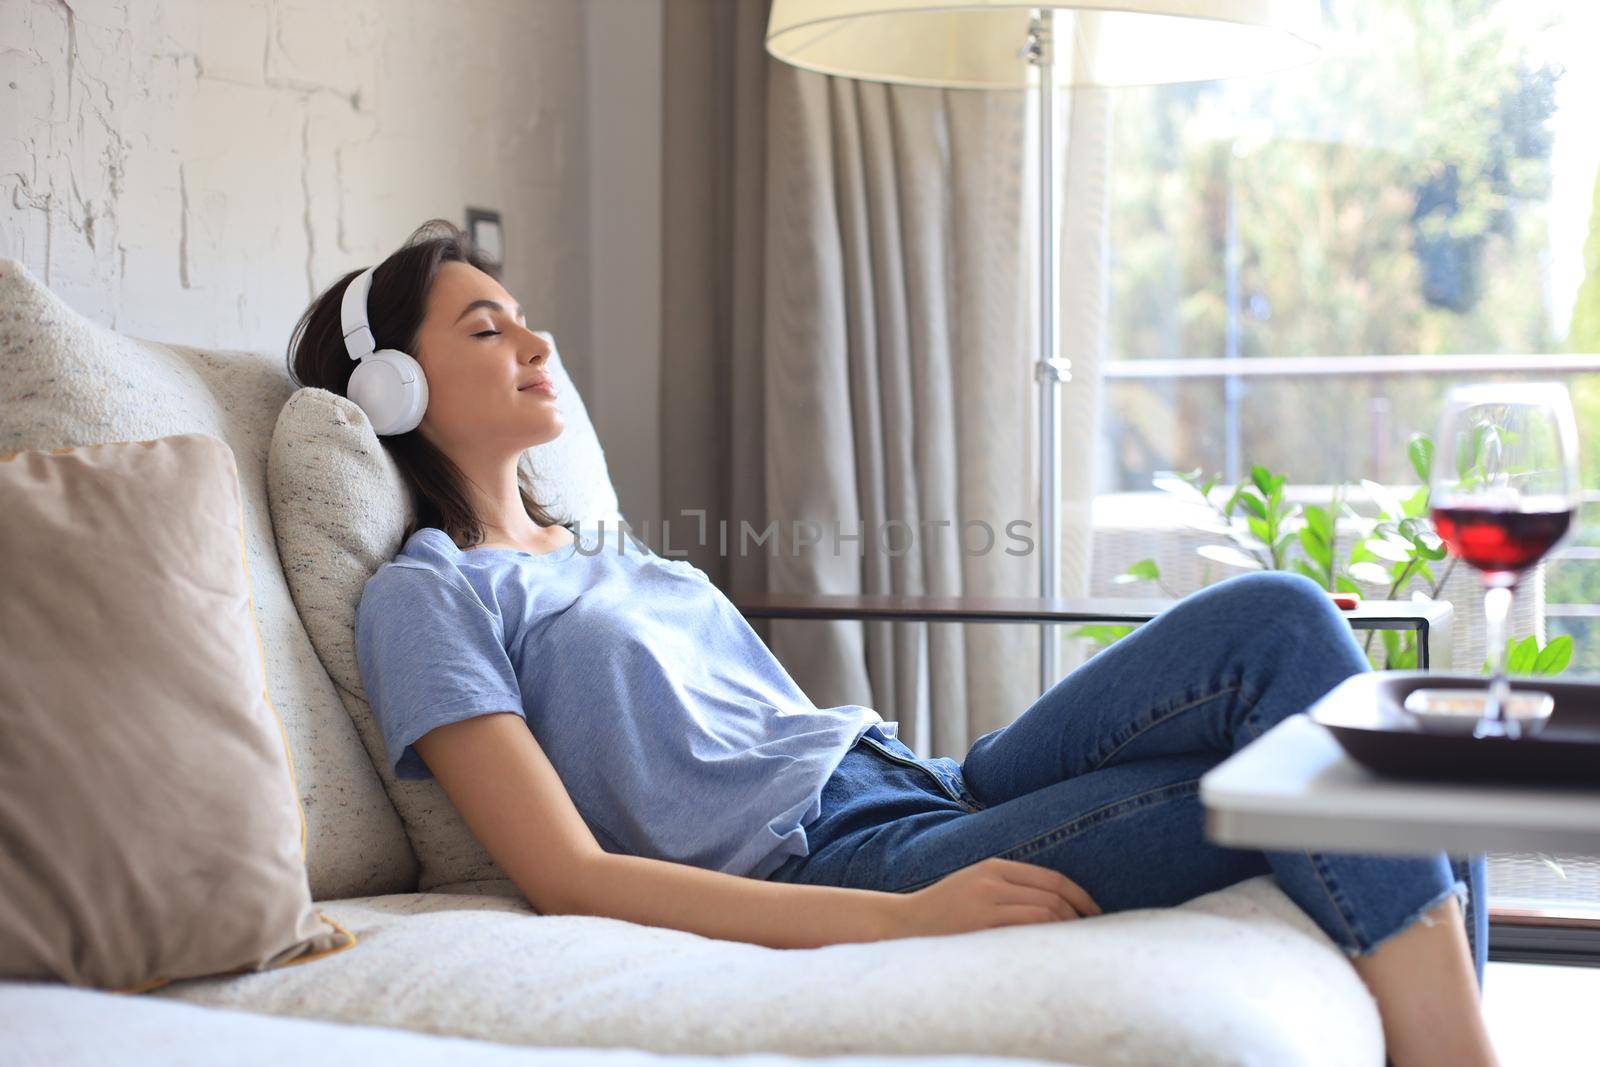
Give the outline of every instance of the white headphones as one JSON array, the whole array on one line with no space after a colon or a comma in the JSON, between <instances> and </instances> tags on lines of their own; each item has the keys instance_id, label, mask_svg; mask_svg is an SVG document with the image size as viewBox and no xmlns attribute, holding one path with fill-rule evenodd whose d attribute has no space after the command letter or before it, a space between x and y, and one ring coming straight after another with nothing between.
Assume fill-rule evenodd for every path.
<instances>
[{"instance_id":1,"label":"white headphones","mask_svg":"<svg viewBox=\"0 0 1600 1067\"><path fill-rule=\"evenodd\" d=\"M350 281L343 294L341 306L341 325L344 342L351 359L358 362L347 387L347 396L364 410L377 435L394 435L410 431L419 425L428 402L428 386L422 367L412 356L395 349L378 350L368 323L367 300L375 267L371 267Z\"/></svg>"}]
</instances>

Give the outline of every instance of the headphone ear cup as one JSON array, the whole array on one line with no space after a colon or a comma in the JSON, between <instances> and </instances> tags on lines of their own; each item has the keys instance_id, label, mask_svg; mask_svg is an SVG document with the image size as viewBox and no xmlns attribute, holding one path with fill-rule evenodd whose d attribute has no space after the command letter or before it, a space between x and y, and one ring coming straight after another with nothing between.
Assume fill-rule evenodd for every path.
<instances>
[{"instance_id":1,"label":"headphone ear cup","mask_svg":"<svg viewBox=\"0 0 1600 1067\"><path fill-rule=\"evenodd\" d=\"M428 401L427 381L420 364L409 355L398 350L384 349L372 353L363 358L352 373L346 392L348 397L364 410L377 435L393 435L410 431L419 425Z\"/></svg>"}]
</instances>

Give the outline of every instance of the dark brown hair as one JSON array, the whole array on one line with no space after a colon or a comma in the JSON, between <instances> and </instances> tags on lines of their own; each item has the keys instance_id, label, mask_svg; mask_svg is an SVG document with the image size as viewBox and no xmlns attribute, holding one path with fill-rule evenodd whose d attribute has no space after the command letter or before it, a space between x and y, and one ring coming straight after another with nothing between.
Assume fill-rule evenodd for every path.
<instances>
[{"instance_id":1,"label":"dark brown hair","mask_svg":"<svg viewBox=\"0 0 1600 1067\"><path fill-rule=\"evenodd\" d=\"M402 247L376 266L367 302L369 324L378 349L393 348L412 354L425 312L427 296L443 263L454 261L467 263L499 279L494 263L472 243L467 234L446 219L432 219L416 229ZM465 476L449 457L415 430L377 438L395 462L410 491L415 517L405 528L402 543L419 528L439 527L464 551L485 541L485 527L470 505ZM288 345L289 375L297 387L319 387L345 397L355 364L344 347L341 322L341 301L349 282L362 272L358 268L341 277L311 303L296 324ZM562 525L572 529L570 521L558 521L534 498L525 469L518 467L519 492L528 515L540 526Z\"/></svg>"}]
</instances>

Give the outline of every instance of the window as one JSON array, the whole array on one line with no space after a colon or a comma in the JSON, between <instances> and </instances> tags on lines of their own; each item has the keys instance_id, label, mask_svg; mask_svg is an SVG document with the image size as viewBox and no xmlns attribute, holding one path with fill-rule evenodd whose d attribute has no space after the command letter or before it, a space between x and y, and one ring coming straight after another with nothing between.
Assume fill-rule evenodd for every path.
<instances>
[{"instance_id":1,"label":"window","mask_svg":"<svg viewBox=\"0 0 1600 1067\"><path fill-rule=\"evenodd\" d=\"M1190 533L1173 529L1150 486L1157 472L1199 469L1237 484L1256 463L1287 476L1303 499L1322 501L1331 486L1369 478L1408 493L1416 481L1405 451L1412 432L1431 433L1442 391L1459 380L1564 379L1578 409L1586 500L1579 534L1543 568L1513 620L1513 633L1572 634L1576 648L1570 671L1600 671L1600 136L1600 15L1595 5L1513 0L1471 0L1421 4L1390 0L1324 0L1325 51L1310 67L1261 78L1124 90L1115 95L1110 218L1111 288L1095 526L1095 592L1105 592L1127 557L1156 556L1179 568L1196 565ZM1600 905L1600 869L1593 860L1564 856L1565 880L1540 860L1491 857L1491 889L1510 907ZM1457 669L1481 660L1481 609L1457 599ZM1211 574L1177 575L1179 594L1228 570L1209 563ZM1358 487L1349 502L1368 505Z\"/></svg>"}]
</instances>

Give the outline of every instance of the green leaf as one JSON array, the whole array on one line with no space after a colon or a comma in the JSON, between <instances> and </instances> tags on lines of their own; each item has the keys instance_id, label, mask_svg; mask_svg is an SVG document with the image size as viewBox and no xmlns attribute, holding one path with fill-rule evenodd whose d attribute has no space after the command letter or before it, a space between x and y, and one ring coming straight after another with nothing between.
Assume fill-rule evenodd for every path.
<instances>
[{"instance_id":1,"label":"green leaf","mask_svg":"<svg viewBox=\"0 0 1600 1067\"><path fill-rule=\"evenodd\" d=\"M1264 498L1270 496L1272 485L1272 475L1266 468L1258 464L1251 467L1251 480Z\"/></svg>"},{"instance_id":2,"label":"green leaf","mask_svg":"<svg viewBox=\"0 0 1600 1067\"><path fill-rule=\"evenodd\" d=\"M1469 435L1465 433L1457 433L1455 437L1455 466L1458 480L1465 482L1467 477L1475 462L1475 435Z\"/></svg>"},{"instance_id":3,"label":"green leaf","mask_svg":"<svg viewBox=\"0 0 1600 1067\"><path fill-rule=\"evenodd\" d=\"M1208 499L1204 492L1196 487L1185 476L1165 474L1156 476L1152 480L1153 486L1189 503L1209 507Z\"/></svg>"},{"instance_id":4,"label":"green leaf","mask_svg":"<svg viewBox=\"0 0 1600 1067\"><path fill-rule=\"evenodd\" d=\"M1529 673L1538 655L1538 644L1536 636L1530 634L1521 640L1512 642L1508 648L1506 670L1508 674L1524 674Z\"/></svg>"},{"instance_id":5,"label":"green leaf","mask_svg":"<svg viewBox=\"0 0 1600 1067\"><path fill-rule=\"evenodd\" d=\"M1417 668L1417 651L1415 647L1408 647L1403 650L1398 662L1396 669L1409 670L1413 670Z\"/></svg>"},{"instance_id":6,"label":"green leaf","mask_svg":"<svg viewBox=\"0 0 1600 1067\"><path fill-rule=\"evenodd\" d=\"M1370 479L1361 479L1361 484L1368 494L1386 517L1397 520L1403 517L1404 510L1398 499L1390 489Z\"/></svg>"},{"instance_id":7,"label":"green leaf","mask_svg":"<svg viewBox=\"0 0 1600 1067\"><path fill-rule=\"evenodd\" d=\"M1553 858L1546 854L1541 852L1535 852L1536 857L1563 880L1567 880L1567 876L1563 868Z\"/></svg>"},{"instance_id":8,"label":"green leaf","mask_svg":"<svg viewBox=\"0 0 1600 1067\"><path fill-rule=\"evenodd\" d=\"M1361 595L1363 590L1353 581L1344 575L1340 575L1335 578L1335 591L1340 592Z\"/></svg>"},{"instance_id":9,"label":"green leaf","mask_svg":"<svg viewBox=\"0 0 1600 1067\"><path fill-rule=\"evenodd\" d=\"M1573 641L1570 635L1562 634L1551 640L1539 653L1532 667L1532 673L1540 675L1553 675L1561 673L1570 663L1573 653Z\"/></svg>"},{"instance_id":10,"label":"green leaf","mask_svg":"<svg viewBox=\"0 0 1600 1067\"><path fill-rule=\"evenodd\" d=\"M1351 577L1358 581L1369 584L1382 585L1388 585L1391 581L1389 573L1386 569L1375 563L1362 561L1351 563L1348 569Z\"/></svg>"},{"instance_id":11,"label":"green leaf","mask_svg":"<svg viewBox=\"0 0 1600 1067\"><path fill-rule=\"evenodd\" d=\"M1116 584L1124 584L1139 581L1159 581L1160 577L1159 566L1151 559L1143 559L1133 564L1122 573L1112 579Z\"/></svg>"},{"instance_id":12,"label":"green leaf","mask_svg":"<svg viewBox=\"0 0 1600 1067\"><path fill-rule=\"evenodd\" d=\"M1415 669L1417 653L1415 641L1415 633L1410 631L1402 634L1387 630L1382 632L1385 636L1386 653L1385 668L1393 670ZM1395 637L1393 641L1388 640L1391 636Z\"/></svg>"},{"instance_id":13,"label":"green leaf","mask_svg":"<svg viewBox=\"0 0 1600 1067\"><path fill-rule=\"evenodd\" d=\"M1087 639L1103 646L1108 646L1133 631L1134 627L1130 625L1095 624L1081 626L1068 633L1069 637Z\"/></svg>"},{"instance_id":14,"label":"green leaf","mask_svg":"<svg viewBox=\"0 0 1600 1067\"><path fill-rule=\"evenodd\" d=\"M1328 511L1319 506L1311 505L1306 507L1304 511L1307 527L1313 530L1324 543L1331 543L1333 538L1333 521Z\"/></svg>"},{"instance_id":15,"label":"green leaf","mask_svg":"<svg viewBox=\"0 0 1600 1067\"><path fill-rule=\"evenodd\" d=\"M1407 441L1407 455L1425 488L1430 481L1431 469L1434 446L1431 437L1424 433L1413 433Z\"/></svg>"},{"instance_id":16,"label":"green leaf","mask_svg":"<svg viewBox=\"0 0 1600 1067\"><path fill-rule=\"evenodd\" d=\"M1490 458L1490 453L1499 453L1499 443L1501 443L1501 430L1491 422L1478 422L1477 426L1472 427L1472 466L1483 469L1483 460Z\"/></svg>"},{"instance_id":17,"label":"green leaf","mask_svg":"<svg viewBox=\"0 0 1600 1067\"><path fill-rule=\"evenodd\" d=\"M1267 509L1264 500L1249 491L1248 487L1241 487L1234 498L1256 517L1264 520L1267 516Z\"/></svg>"},{"instance_id":18,"label":"green leaf","mask_svg":"<svg viewBox=\"0 0 1600 1067\"><path fill-rule=\"evenodd\" d=\"M1395 563L1407 563L1413 558L1413 551L1410 543L1391 538L1371 538L1363 543L1366 550L1380 559Z\"/></svg>"},{"instance_id":19,"label":"green leaf","mask_svg":"<svg viewBox=\"0 0 1600 1067\"><path fill-rule=\"evenodd\" d=\"M1332 565L1331 551L1326 542L1321 539L1316 531L1310 526L1300 528L1299 534L1300 543L1308 558L1325 570Z\"/></svg>"},{"instance_id":20,"label":"green leaf","mask_svg":"<svg viewBox=\"0 0 1600 1067\"><path fill-rule=\"evenodd\" d=\"M1402 503L1406 516L1424 516L1429 509L1430 497L1430 485L1424 484L1415 491L1412 496Z\"/></svg>"},{"instance_id":21,"label":"green leaf","mask_svg":"<svg viewBox=\"0 0 1600 1067\"><path fill-rule=\"evenodd\" d=\"M1263 519L1252 515L1247 517L1247 525L1252 535L1264 543L1271 543L1271 534L1267 522Z\"/></svg>"}]
</instances>

